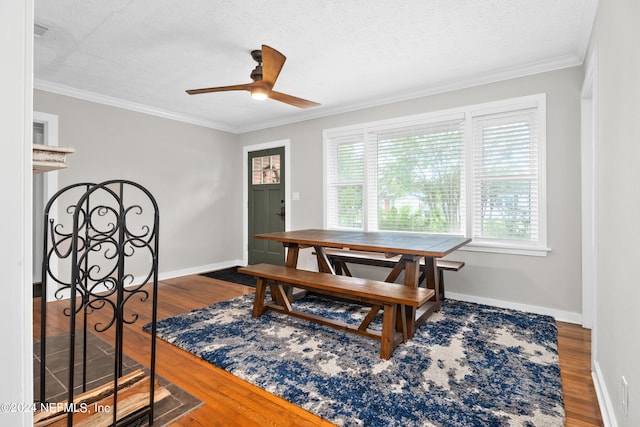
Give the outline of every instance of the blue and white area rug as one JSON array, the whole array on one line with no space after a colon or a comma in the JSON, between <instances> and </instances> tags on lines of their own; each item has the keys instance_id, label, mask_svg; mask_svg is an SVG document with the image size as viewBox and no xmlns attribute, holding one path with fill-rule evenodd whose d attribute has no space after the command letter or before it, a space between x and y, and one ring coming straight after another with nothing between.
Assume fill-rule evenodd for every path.
<instances>
[{"instance_id":1,"label":"blue and white area rug","mask_svg":"<svg viewBox=\"0 0 640 427\"><path fill-rule=\"evenodd\" d=\"M398 346L390 360L379 359L379 341L271 312L255 319L251 317L253 294L157 322L159 337L239 377L340 426L564 426L564 412L557 349L557 330L554 319L550 317L449 300L416 333L414 338ZM358 323L365 313L359 305L348 306L312 296L296 303L299 309Z\"/></svg>"}]
</instances>

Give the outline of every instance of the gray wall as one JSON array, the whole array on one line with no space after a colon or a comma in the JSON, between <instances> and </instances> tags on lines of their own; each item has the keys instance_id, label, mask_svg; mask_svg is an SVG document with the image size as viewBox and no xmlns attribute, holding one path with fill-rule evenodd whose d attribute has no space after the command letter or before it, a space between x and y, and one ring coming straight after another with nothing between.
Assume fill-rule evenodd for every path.
<instances>
[{"instance_id":1,"label":"gray wall","mask_svg":"<svg viewBox=\"0 0 640 427\"><path fill-rule=\"evenodd\" d=\"M547 93L547 146L548 242L551 252L545 257L459 251L449 257L465 261L467 266L459 272L446 274L447 290L450 296L552 314L562 320L581 322L580 239L580 89L583 77L581 66L343 114L237 135L222 132L41 91L35 91L34 110L59 115L59 145L76 147L77 152L69 157L70 168L60 172L60 186L85 180L98 181L115 178L131 179L147 187L158 200L161 212L160 271L167 277L230 265L242 258L242 147L286 139L291 141L291 191L299 193L300 200L292 201L289 210L292 229L323 227L323 192L322 133L323 129L539 93ZM301 260L310 268L314 264L308 253Z\"/></svg>"},{"instance_id":2,"label":"gray wall","mask_svg":"<svg viewBox=\"0 0 640 427\"><path fill-rule=\"evenodd\" d=\"M159 266L161 277L170 277L235 264L241 257L241 222L240 207L241 191L240 150L236 135L64 96L36 90L34 94L34 110L59 115L59 145L73 147L77 151L68 157L69 168L59 172L59 188L82 181L97 182L112 179L129 179L146 187L156 197L160 213L160 241Z\"/></svg>"},{"instance_id":3,"label":"gray wall","mask_svg":"<svg viewBox=\"0 0 640 427\"><path fill-rule=\"evenodd\" d=\"M291 143L292 172L290 178L291 192L299 192L301 200L291 202L291 229L320 228L323 224L323 167L322 160L323 150L322 133L324 129L474 104L539 93L547 93L547 183L548 205L548 242L551 252L545 257L525 256L459 251L448 257L466 261L466 267L457 273L446 273L447 291L456 296L516 307L533 308L537 311L553 314L564 320L581 322L580 198L580 90L583 78L582 66L535 75L363 110L239 135L242 146L289 138ZM304 261L308 267L314 265L308 258Z\"/></svg>"},{"instance_id":4,"label":"gray wall","mask_svg":"<svg viewBox=\"0 0 640 427\"><path fill-rule=\"evenodd\" d=\"M636 0L609 0L600 2L594 31L590 45L589 58L593 58L593 51L597 50L596 94L598 161L599 168L598 181L598 257L597 318L593 334L594 346L593 356L596 384L605 400L603 407L610 419L611 425L640 426L640 366L637 359L640 354L640 336L638 330L640 326L640 288L638 276L640 229L639 223L640 193L638 186L640 179L640 56L638 48L640 37L640 3ZM625 376L629 384L629 410L626 416L622 409L621 377Z\"/></svg>"}]
</instances>

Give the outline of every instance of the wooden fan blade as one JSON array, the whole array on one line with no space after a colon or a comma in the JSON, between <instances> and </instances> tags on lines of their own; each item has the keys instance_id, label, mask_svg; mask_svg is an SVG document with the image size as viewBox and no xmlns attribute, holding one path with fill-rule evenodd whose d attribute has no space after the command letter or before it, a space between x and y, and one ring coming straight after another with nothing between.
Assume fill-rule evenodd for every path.
<instances>
[{"instance_id":1,"label":"wooden fan blade","mask_svg":"<svg viewBox=\"0 0 640 427\"><path fill-rule=\"evenodd\" d=\"M266 45L262 45L262 81L273 87L286 60L286 57L278 51Z\"/></svg>"},{"instance_id":2,"label":"wooden fan blade","mask_svg":"<svg viewBox=\"0 0 640 427\"><path fill-rule=\"evenodd\" d=\"M275 91L271 91L268 96L270 98L296 107L305 109L321 105L321 104L286 94Z\"/></svg>"},{"instance_id":3,"label":"wooden fan blade","mask_svg":"<svg viewBox=\"0 0 640 427\"><path fill-rule=\"evenodd\" d=\"M191 95L198 94L214 92L230 91L243 90L250 91L254 86L253 82L248 84L233 85L227 86L215 87L198 89L186 90L187 93Z\"/></svg>"}]
</instances>

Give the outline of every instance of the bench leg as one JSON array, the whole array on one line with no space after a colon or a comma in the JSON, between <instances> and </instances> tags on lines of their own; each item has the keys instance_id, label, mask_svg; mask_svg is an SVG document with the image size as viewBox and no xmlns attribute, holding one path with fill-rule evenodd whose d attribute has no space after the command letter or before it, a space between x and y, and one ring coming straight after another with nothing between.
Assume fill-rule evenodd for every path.
<instances>
[{"instance_id":1,"label":"bench leg","mask_svg":"<svg viewBox=\"0 0 640 427\"><path fill-rule=\"evenodd\" d=\"M276 299L279 305L283 307L286 312L292 311L290 291L292 291L292 287L287 285L285 290L285 285L277 281L276 286L272 286L272 292L276 292Z\"/></svg>"},{"instance_id":2,"label":"bench leg","mask_svg":"<svg viewBox=\"0 0 640 427\"><path fill-rule=\"evenodd\" d=\"M408 313L405 305L400 305L400 309L397 315L400 319L402 336L405 343L409 339L408 332L408 328L407 326L408 322L413 322L413 314L409 318L409 313ZM411 310L410 313L413 313Z\"/></svg>"},{"instance_id":3,"label":"bench leg","mask_svg":"<svg viewBox=\"0 0 640 427\"><path fill-rule=\"evenodd\" d=\"M263 314L264 310L264 302L266 290L266 286L265 279L261 278L257 278L256 290L254 298L254 302L252 314L252 317L259 317Z\"/></svg>"},{"instance_id":4,"label":"bench leg","mask_svg":"<svg viewBox=\"0 0 640 427\"><path fill-rule=\"evenodd\" d=\"M391 304L389 305L385 305L383 311L383 321L381 339L381 344L380 357L384 359L390 359L395 347L394 339L396 328L396 322L397 304Z\"/></svg>"},{"instance_id":5,"label":"bench leg","mask_svg":"<svg viewBox=\"0 0 640 427\"><path fill-rule=\"evenodd\" d=\"M366 331L368 328L370 324L377 314L382 307L383 306L381 306L376 305L371 307L371 309L363 320L361 324L358 328L358 330L362 331Z\"/></svg>"}]
</instances>

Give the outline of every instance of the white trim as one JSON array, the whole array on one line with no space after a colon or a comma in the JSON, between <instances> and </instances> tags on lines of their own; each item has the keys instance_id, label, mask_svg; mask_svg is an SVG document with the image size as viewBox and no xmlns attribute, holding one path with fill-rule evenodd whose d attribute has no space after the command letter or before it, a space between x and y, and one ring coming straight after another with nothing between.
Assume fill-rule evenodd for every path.
<instances>
[{"instance_id":1,"label":"white trim","mask_svg":"<svg viewBox=\"0 0 640 427\"><path fill-rule=\"evenodd\" d=\"M57 115L34 111L33 114L33 123L42 123L44 126L44 144L51 146L59 146L59 120ZM58 190L58 171L54 170L43 174L43 208ZM47 301L54 301L56 289L51 285L48 289ZM53 276L56 277L58 270L58 264L53 262L50 266ZM57 201L51 208L51 212L56 213L57 217Z\"/></svg>"},{"instance_id":2,"label":"white trim","mask_svg":"<svg viewBox=\"0 0 640 427\"><path fill-rule=\"evenodd\" d=\"M245 126L232 127L219 122L209 121L198 117L182 114L121 99L91 92L39 79L34 81L34 89L40 90L143 113L232 133L239 134L321 118L420 98L469 88L532 75L582 65L584 58L584 51L579 55L568 55L513 67L495 72L484 76L441 82L427 88L408 91L408 92L387 97L353 103L334 108L321 106L315 109L306 110L284 118L259 122L251 121Z\"/></svg>"},{"instance_id":3,"label":"white trim","mask_svg":"<svg viewBox=\"0 0 640 427\"><path fill-rule=\"evenodd\" d=\"M615 415L614 406L611 396L606 386L606 383L603 377L602 372L598 363L594 362L592 366L592 378L604 426L607 427L617 427L618 425Z\"/></svg>"},{"instance_id":4,"label":"white trim","mask_svg":"<svg viewBox=\"0 0 640 427\"><path fill-rule=\"evenodd\" d=\"M23 65L24 101L23 108L25 132L23 142L23 175L18 182L12 182L13 187L22 185L23 203L18 209L23 209L23 224L21 224L23 239L22 255L23 261L22 301L12 301L13 304L22 305L22 317L18 316L10 318L10 322L15 322L16 327L11 329L21 337L14 342L20 343L19 349L15 353L23 358L22 363L15 365L10 362L14 358L4 359L6 366L20 371L23 381L22 390L14 390L15 401L26 403L33 402L33 368L32 361L33 341L32 337L33 309L32 286L24 286L32 281L23 279L32 278L32 193L33 188L32 184L33 150L32 146L33 134L33 54L34 50L32 32L34 20L34 6L33 1L26 1L23 11L25 30L24 38ZM24 426L33 425L33 413L26 413L18 416ZM3 58L11 63L11 58Z\"/></svg>"},{"instance_id":5,"label":"white trim","mask_svg":"<svg viewBox=\"0 0 640 427\"><path fill-rule=\"evenodd\" d=\"M59 146L59 119L57 115L34 111L33 114L33 122L44 124L44 135L45 139L44 144L50 146ZM52 171L44 174L45 180L45 203L58 191L58 170Z\"/></svg>"},{"instance_id":6,"label":"white trim","mask_svg":"<svg viewBox=\"0 0 640 427\"><path fill-rule=\"evenodd\" d=\"M245 265L241 259L237 259L233 260L229 260L211 264L189 267L187 268L159 273L158 278L159 281L191 275L197 275L209 272L228 268L238 266ZM145 278L136 278L136 283L140 283Z\"/></svg>"},{"instance_id":7,"label":"white trim","mask_svg":"<svg viewBox=\"0 0 640 427\"><path fill-rule=\"evenodd\" d=\"M496 253L518 255L543 257L548 255L551 250L550 248L541 249L533 247L528 247L512 245L506 245L494 246L490 245L485 242L479 243L472 242L457 250L473 252L477 252Z\"/></svg>"},{"instance_id":8,"label":"white trim","mask_svg":"<svg viewBox=\"0 0 640 427\"><path fill-rule=\"evenodd\" d=\"M585 0L586 6L585 6L579 31L578 39L576 48L579 56L583 61L587 52L597 12L598 4L598 0Z\"/></svg>"},{"instance_id":9,"label":"white trim","mask_svg":"<svg viewBox=\"0 0 640 427\"><path fill-rule=\"evenodd\" d=\"M248 156L250 152L274 148L283 147L285 152L285 204L286 208L285 223L285 230L290 230L291 226L291 218L294 211L291 201L291 160L290 139L284 139L253 145L243 146L243 161L242 170L243 176L242 180L243 186L243 238L242 242L243 248L243 261L242 265L248 265Z\"/></svg>"},{"instance_id":10,"label":"white trim","mask_svg":"<svg viewBox=\"0 0 640 427\"><path fill-rule=\"evenodd\" d=\"M592 335L592 360L596 360L595 345L597 338L596 324L597 314L598 244L598 142L598 119L597 62L598 58L597 49L593 49L588 65L581 93L581 170L582 250L582 309L585 328L593 328Z\"/></svg>"},{"instance_id":11,"label":"white trim","mask_svg":"<svg viewBox=\"0 0 640 427\"><path fill-rule=\"evenodd\" d=\"M243 261L239 258L234 260L229 260L216 263L190 267L172 271L162 272L158 274L158 281L160 281L192 275L198 275L209 272L233 267L242 265ZM132 282L124 286L127 288L139 285L148 280L148 276L138 276L133 278ZM55 300L61 300L68 299L70 294L68 289L66 289L62 292L60 292ZM97 292L105 291L108 289L99 287L94 291Z\"/></svg>"},{"instance_id":12,"label":"white trim","mask_svg":"<svg viewBox=\"0 0 640 427\"><path fill-rule=\"evenodd\" d=\"M539 254L542 253L545 257L549 251L548 244L548 226L547 221L548 217L547 194L547 121L546 92L538 98L537 114L538 120L538 164L542 166L538 166L538 210L545 213L539 216L538 221L539 233L538 248Z\"/></svg>"},{"instance_id":13,"label":"white trim","mask_svg":"<svg viewBox=\"0 0 640 427\"><path fill-rule=\"evenodd\" d=\"M232 128L221 123L207 120L193 116L177 113L154 107L100 94L41 80L34 80L34 89L71 97L110 106L177 121L195 125L233 133L238 133L237 129Z\"/></svg>"},{"instance_id":14,"label":"white trim","mask_svg":"<svg viewBox=\"0 0 640 427\"><path fill-rule=\"evenodd\" d=\"M327 142L328 134L328 130L323 128L322 135L323 146L322 148L323 152L322 159L322 228L327 230L328 226L327 210L328 202L328 161L329 151Z\"/></svg>"},{"instance_id":15,"label":"white trim","mask_svg":"<svg viewBox=\"0 0 640 427\"><path fill-rule=\"evenodd\" d=\"M311 109L298 116L252 124L248 126L236 129L236 133L243 133L300 122L306 120L316 119L390 104L397 103L440 94L504 81L581 65L584 58L576 55L568 55L561 57L514 67L476 78L459 79L434 85L422 90L418 89L384 98L379 97L373 100L353 103L334 108L321 107L317 109Z\"/></svg>"},{"instance_id":16,"label":"white trim","mask_svg":"<svg viewBox=\"0 0 640 427\"><path fill-rule=\"evenodd\" d=\"M3 297L0 308L3 324L2 341L5 347L1 372L3 380L0 386L0 402L6 404L30 405L33 401L33 348L32 245L32 161L33 99L33 0L3 2L0 15L0 54L5 64L0 81L0 114L3 120L0 130L0 138L3 148L3 154L0 158L0 177L4 183L0 213L3 241L0 250L0 264L4 278ZM24 410L11 411L9 405L0 413L1 425L22 426L33 426L33 412Z\"/></svg>"},{"instance_id":17,"label":"white trim","mask_svg":"<svg viewBox=\"0 0 640 427\"><path fill-rule=\"evenodd\" d=\"M572 312L545 307L518 303L508 301L457 293L446 291L446 297L455 300L470 302L492 306L522 311L551 316L557 319L555 320L569 323L580 324L582 320L582 316L580 313Z\"/></svg>"}]
</instances>

